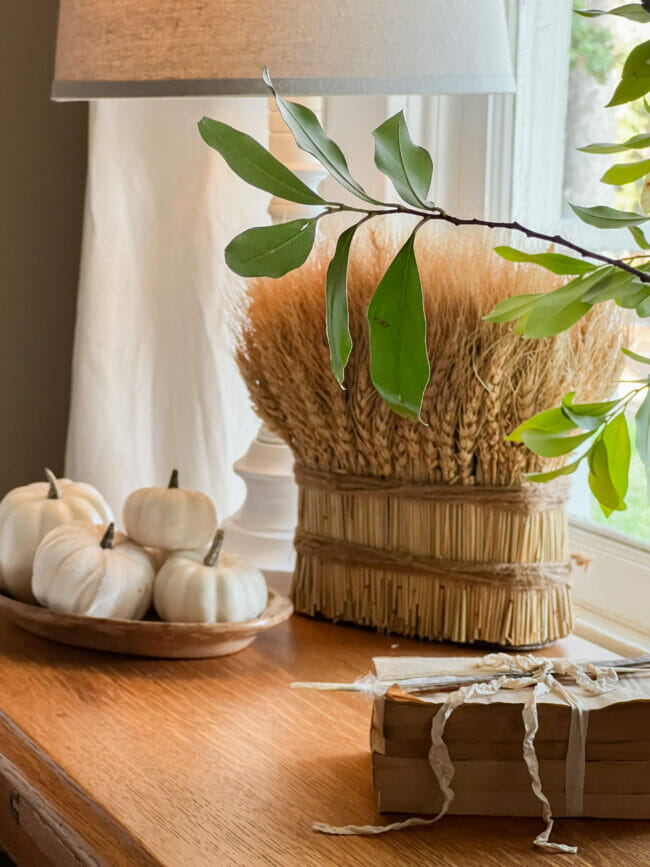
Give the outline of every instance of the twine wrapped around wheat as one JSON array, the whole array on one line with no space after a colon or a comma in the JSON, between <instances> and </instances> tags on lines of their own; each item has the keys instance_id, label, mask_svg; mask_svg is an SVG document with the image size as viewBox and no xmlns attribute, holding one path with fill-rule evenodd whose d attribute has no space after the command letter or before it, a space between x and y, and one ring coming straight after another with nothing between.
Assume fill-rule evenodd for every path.
<instances>
[{"instance_id":1,"label":"twine wrapped around wheat","mask_svg":"<svg viewBox=\"0 0 650 867\"><path fill-rule=\"evenodd\" d=\"M537 646L568 634L572 624L568 579L570 570L566 513L567 479L546 486L522 484L522 474L557 465L557 461L543 461L504 437L524 419L559 402L564 393L574 389L579 400L600 400L612 392L619 370L622 315L613 305L600 305L570 330L553 338L525 341L505 326L486 323L480 318L503 298L515 294L551 291L561 280L538 267L508 263L496 256L482 231L421 230L416 248L424 295L431 374L422 409L424 425L395 415L382 401L370 383L366 311L373 292L400 243L402 234L381 223L357 234L349 267L350 328L354 343L342 390L331 375L325 329L325 273L332 250L324 244L302 268L278 280L260 279L250 285L237 358L258 413L293 449L300 492L293 598L297 612L366 625L409 636L461 642L483 642L515 647Z\"/></svg>"}]
</instances>

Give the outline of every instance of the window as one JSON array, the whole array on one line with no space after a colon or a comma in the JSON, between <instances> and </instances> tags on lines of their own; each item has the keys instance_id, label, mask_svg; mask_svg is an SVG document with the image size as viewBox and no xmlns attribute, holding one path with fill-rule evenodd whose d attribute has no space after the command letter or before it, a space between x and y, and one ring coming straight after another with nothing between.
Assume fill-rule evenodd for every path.
<instances>
[{"instance_id":1,"label":"window","mask_svg":"<svg viewBox=\"0 0 650 867\"><path fill-rule=\"evenodd\" d=\"M602 19L588 20L576 15L572 23L564 169L564 185L563 222L577 235L581 230L574 225L577 221L568 206L569 201L590 205L605 204L625 210L632 210L637 206L640 181L635 184L618 187L601 184L599 180L613 162L612 156L584 154L576 149L592 141L620 141L650 129L649 114L636 103L626 104L604 112L602 108L610 98L617 81L617 68L630 50L639 40L639 26L625 19L613 17ZM588 495L585 472L576 482L573 509L578 516L630 535L643 542L650 542L650 514L644 468L638 457L633 439L631 472L627 511L616 513L606 520L596 503ZM630 343L641 353L650 349L650 327L636 318L631 328ZM643 365L628 359L621 377L624 382L648 375ZM605 241L612 244L607 235L591 231L585 225L585 240L601 248ZM616 252L629 252L630 238L626 231L621 231L613 242ZM630 405L629 420L632 437L634 432L634 418L639 403L634 399ZM627 161L643 158L643 154L630 152L613 159ZM613 8L616 4L607 0L591 5L603 9ZM587 8L586 0L579 0L578 7Z\"/></svg>"},{"instance_id":2,"label":"window","mask_svg":"<svg viewBox=\"0 0 650 867\"><path fill-rule=\"evenodd\" d=\"M519 83L514 114L514 164L512 188L512 216L537 227L551 229L589 248L617 252L628 251L632 245L627 231L605 232L591 229L573 216L566 199L583 205L606 204L622 208L631 208L630 189L609 187L598 182L613 159L576 152L576 148L594 141L620 140L650 127L647 116L629 106L603 112L615 85L617 65L639 38L639 26L620 18L586 19L572 14L570 6L609 9L618 4L609 0L580 0L556 2L522 0L518 6L517 37L517 75ZM586 471L574 477L570 511L573 547L595 558L589 574L575 573L574 595L587 614L601 615L616 623L616 629L648 632L650 617L650 508L647 499L644 470L635 454L631 471L627 511L605 519L587 487ZM650 330L637 320L630 342L641 352L650 347ZM622 372L622 379L637 378L641 372L633 362Z\"/></svg>"}]
</instances>

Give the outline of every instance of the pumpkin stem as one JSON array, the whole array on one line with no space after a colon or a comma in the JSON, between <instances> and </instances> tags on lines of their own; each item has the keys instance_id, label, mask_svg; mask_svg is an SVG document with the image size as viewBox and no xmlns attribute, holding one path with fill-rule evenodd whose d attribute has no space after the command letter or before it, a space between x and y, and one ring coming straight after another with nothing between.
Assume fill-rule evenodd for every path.
<instances>
[{"instance_id":1,"label":"pumpkin stem","mask_svg":"<svg viewBox=\"0 0 650 867\"><path fill-rule=\"evenodd\" d=\"M62 495L58 483L57 479L53 472L49 469L45 467L44 474L49 484L49 488L47 496L47 499L60 499Z\"/></svg>"},{"instance_id":2,"label":"pumpkin stem","mask_svg":"<svg viewBox=\"0 0 650 867\"><path fill-rule=\"evenodd\" d=\"M103 549L112 549L114 536L115 527L115 523L110 523L107 528L101 540L100 544Z\"/></svg>"},{"instance_id":3,"label":"pumpkin stem","mask_svg":"<svg viewBox=\"0 0 650 867\"><path fill-rule=\"evenodd\" d=\"M173 469L167 488L174 489L179 487L178 474L178 469Z\"/></svg>"},{"instance_id":4,"label":"pumpkin stem","mask_svg":"<svg viewBox=\"0 0 650 867\"><path fill-rule=\"evenodd\" d=\"M218 564L219 555L224 539L224 531L221 529L217 529L210 548L203 561L204 565L211 567Z\"/></svg>"}]
</instances>

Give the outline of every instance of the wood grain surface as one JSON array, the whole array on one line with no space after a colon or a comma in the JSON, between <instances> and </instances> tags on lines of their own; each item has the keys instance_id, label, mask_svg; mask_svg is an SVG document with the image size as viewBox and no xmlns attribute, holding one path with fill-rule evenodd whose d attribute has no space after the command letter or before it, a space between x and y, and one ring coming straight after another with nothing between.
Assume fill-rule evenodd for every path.
<instances>
[{"instance_id":1,"label":"wood grain surface","mask_svg":"<svg viewBox=\"0 0 650 867\"><path fill-rule=\"evenodd\" d=\"M363 696L290 690L291 680L350 680L371 668L372 655L479 653L452 646L422 643L294 617L239 654L219 659L182 661L124 658L57 645L26 633L0 619L0 770L7 779L16 774L51 827L57 821L65 837L107 865L160 864L170 867L213 865L438 865L447 866L557 864L557 858L532 851L531 841L542 826L538 819L447 817L434 827L369 838L320 836L310 829L314 819L335 824L386 822L376 811L368 746L371 706ZM650 864L650 822L558 820L556 838L579 845L580 853L570 859L572 867ZM604 651L573 637L544 650L546 655L585 654L602 658Z\"/></svg>"}]
</instances>

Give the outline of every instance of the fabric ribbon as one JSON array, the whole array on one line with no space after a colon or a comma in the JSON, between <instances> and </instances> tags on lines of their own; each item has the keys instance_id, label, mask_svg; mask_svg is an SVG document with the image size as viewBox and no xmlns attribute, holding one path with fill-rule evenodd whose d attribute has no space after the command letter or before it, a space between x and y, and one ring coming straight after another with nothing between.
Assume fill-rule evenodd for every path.
<instances>
[{"instance_id":1,"label":"fabric ribbon","mask_svg":"<svg viewBox=\"0 0 650 867\"><path fill-rule=\"evenodd\" d=\"M523 757L529 773L532 790L541 803L545 827L533 841L533 845L551 853L576 853L577 847L550 841L553 824L550 802L543 792L534 740L539 726L537 702L542 695L555 691L572 709L571 727L566 760L566 793L568 812L572 815L581 815L582 807L587 720L587 711L581 707L579 699L558 680L558 676L570 678L589 695L601 694L615 688L618 678L615 668L565 660L552 660L530 654L512 656L505 653L494 653L484 657L476 664L479 669L494 672L495 677L489 681L465 685L450 694L434 715L431 728L431 747L427 756L443 796L443 803L439 814L430 820L416 817L382 826L369 825L336 827L322 823L314 823L313 828L318 832L337 835L373 835L409 827L433 825L447 813L454 797L452 786L454 768L443 736L446 724L453 711L476 695L493 696L503 689L517 690L531 689L521 709L524 728ZM419 697L422 702L437 703L435 698Z\"/></svg>"}]
</instances>

